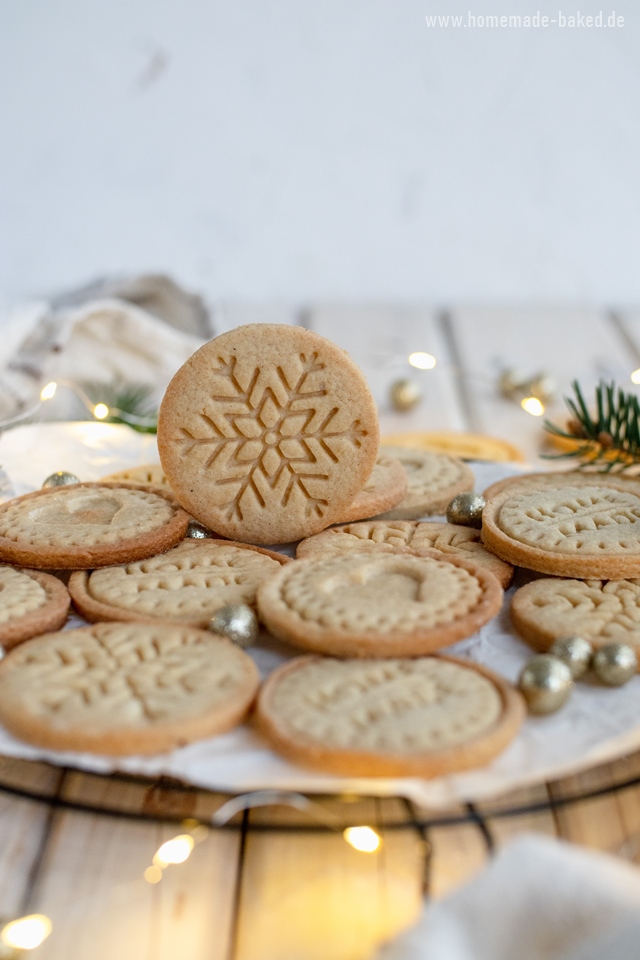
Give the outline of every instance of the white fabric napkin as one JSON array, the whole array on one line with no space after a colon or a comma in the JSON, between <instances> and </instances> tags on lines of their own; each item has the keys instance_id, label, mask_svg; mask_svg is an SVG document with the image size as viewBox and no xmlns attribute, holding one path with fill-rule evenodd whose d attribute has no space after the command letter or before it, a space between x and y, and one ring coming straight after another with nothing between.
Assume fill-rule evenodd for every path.
<instances>
[{"instance_id":1,"label":"white fabric napkin","mask_svg":"<svg viewBox=\"0 0 640 960\"><path fill-rule=\"evenodd\" d=\"M479 876L444 900L428 904L418 925L378 952L376 960L636 960L640 955L640 870L621 860L540 835L524 834L503 849Z\"/></svg>"}]
</instances>

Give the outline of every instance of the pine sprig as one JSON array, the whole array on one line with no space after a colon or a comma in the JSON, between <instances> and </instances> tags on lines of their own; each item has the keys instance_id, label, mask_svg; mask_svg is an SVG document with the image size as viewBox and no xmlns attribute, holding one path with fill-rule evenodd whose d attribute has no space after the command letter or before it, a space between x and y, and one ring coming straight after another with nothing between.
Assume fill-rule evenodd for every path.
<instances>
[{"instance_id":1,"label":"pine sprig","mask_svg":"<svg viewBox=\"0 0 640 960\"><path fill-rule=\"evenodd\" d=\"M580 460L579 468L595 465L604 472L621 472L640 464L640 404L636 395L625 392L613 384L599 383L595 391L595 412L590 414L578 381L572 381L574 398L565 397L565 402L572 416L565 430L547 420L543 425L547 432L562 439L572 441L577 445L571 450L561 454L546 454L549 459L571 458Z\"/></svg>"},{"instance_id":2,"label":"pine sprig","mask_svg":"<svg viewBox=\"0 0 640 960\"><path fill-rule=\"evenodd\" d=\"M103 422L124 424L139 432L146 433L157 433L157 405L153 401L153 391L146 385L126 382L118 379L110 383L85 382L80 385L94 403L104 403L113 413L105 418Z\"/></svg>"}]
</instances>

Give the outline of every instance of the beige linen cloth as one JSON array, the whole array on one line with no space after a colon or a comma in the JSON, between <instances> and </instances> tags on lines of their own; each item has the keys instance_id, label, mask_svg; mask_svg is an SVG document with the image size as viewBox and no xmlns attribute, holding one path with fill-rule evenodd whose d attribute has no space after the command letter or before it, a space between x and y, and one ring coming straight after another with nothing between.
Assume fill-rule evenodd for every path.
<instances>
[{"instance_id":1,"label":"beige linen cloth","mask_svg":"<svg viewBox=\"0 0 640 960\"><path fill-rule=\"evenodd\" d=\"M167 277L150 275L128 279L97 282L85 288L44 301L29 304L15 312L3 326L0 341L0 426L15 417L19 418L34 412L38 406L41 386L51 380L80 382L137 384L150 388L154 400L159 401L169 380L186 359L213 333L205 306L198 297L189 294ZM39 412L40 417L50 419L75 418L77 405L70 394L60 390L54 401L47 403Z\"/></svg>"},{"instance_id":2,"label":"beige linen cloth","mask_svg":"<svg viewBox=\"0 0 640 960\"><path fill-rule=\"evenodd\" d=\"M429 904L416 926L380 951L374 960L637 960L640 956L640 869L622 860L540 835L524 834L501 850L487 868L467 885L443 900Z\"/></svg>"}]
</instances>

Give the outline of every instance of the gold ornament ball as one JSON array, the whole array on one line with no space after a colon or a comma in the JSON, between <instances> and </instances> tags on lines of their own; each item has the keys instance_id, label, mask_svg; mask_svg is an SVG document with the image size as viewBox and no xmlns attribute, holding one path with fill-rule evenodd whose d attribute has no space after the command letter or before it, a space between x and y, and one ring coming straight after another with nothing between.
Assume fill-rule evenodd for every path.
<instances>
[{"instance_id":1,"label":"gold ornament ball","mask_svg":"<svg viewBox=\"0 0 640 960\"><path fill-rule=\"evenodd\" d=\"M212 537L212 533L202 524L198 520L190 519L185 537L195 539L207 539Z\"/></svg>"},{"instance_id":2,"label":"gold ornament ball","mask_svg":"<svg viewBox=\"0 0 640 960\"><path fill-rule=\"evenodd\" d=\"M256 615L252 608L245 604L229 604L216 611L209 624L209 629L213 632L223 635L244 649L256 641L259 633L259 623Z\"/></svg>"},{"instance_id":3,"label":"gold ornament ball","mask_svg":"<svg viewBox=\"0 0 640 960\"><path fill-rule=\"evenodd\" d=\"M549 714L561 708L567 700L573 688L573 683L570 668L561 660L554 656L547 654L540 654L531 658L524 668L519 677L518 686L527 703L529 712L540 715Z\"/></svg>"},{"instance_id":4,"label":"gold ornament ball","mask_svg":"<svg viewBox=\"0 0 640 960\"><path fill-rule=\"evenodd\" d=\"M602 683L611 686L618 686L622 685L632 678L638 669L638 662L636 654L633 648L624 643L614 642L605 645L597 650L593 657L592 665L595 674Z\"/></svg>"},{"instance_id":5,"label":"gold ornament ball","mask_svg":"<svg viewBox=\"0 0 640 960\"><path fill-rule=\"evenodd\" d=\"M45 489L80 483L79 477L71 473L63 471L59 471L52 474L46 478L42 485L42 489Z\"/></svg>"},{"instance_id":6,"label":"gold ornament ball","mask_svg":"<svg viewBox=\"0 0 640 960\"><path fill-rule=\"evenodd\" d=\"M550 654L562 660L570 669L573 679L578 679L586 672L590 665L593 654L593 647L585 638L578 636L566 636L556 640L550 650Z\"/></svg>"},{"instance_id":7,"label":"gold ornament ball","mask_svg":"<svg viewBox=\"0 0 640 960\"><path fill-rule=\"evenodd\" d=\"M482 526L482 512L485 505L485 500L481 495L471 492L465 492L458 495L451 500L446 509L446 518L448 523L479 528Z\"/></svg>"},{"instance_id":8,"label":"gold ornament ball","mask_svg":"<svg viewBox=\"0 0 640 960\"><path fill-rule=\"evenodd\" d=\"M413 381L407 378L403 378L394 382L390 389L391 402L394 409L398 411L405 412L414 408L420 401L422 397L422 392L419 386Z\"/></svg>"}]
</instances>

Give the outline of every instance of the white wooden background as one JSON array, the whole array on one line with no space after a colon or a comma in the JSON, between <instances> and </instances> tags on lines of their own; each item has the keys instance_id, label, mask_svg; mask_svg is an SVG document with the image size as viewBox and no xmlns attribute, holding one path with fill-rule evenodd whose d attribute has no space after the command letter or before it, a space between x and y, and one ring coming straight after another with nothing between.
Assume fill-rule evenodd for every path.
<instances>
[{"instance_id":1,"label":"white wooden background","mask_svg":"<svg viewBox=\"0 0 640 960\"><path fill-rule=\"evenodd\" d=\"M441 897L479 869L495 846L522 829L538 830L616 853L640 828L640 755L560 783L540 785L475 811L483 822L431 827L424 835L414 828L392 829L388 824L408 817L407 805L398 800L327 800L326 807L345 822L375 825L384 842L376 854L359 853L347 845L340 834L256 830L284 814L276 808L251 811L230 831L211 831L184 864L170 867L159 885L147 884L142 875L161 843L185 827L69 810L0 792L0 918L41 911L53 920L53 934L32 955L40 960L325 960L367 960L381 941L392 937L416 917L424 894ZM557 378L562 391L576 375L588 390L603 375L631 389L630 372L640 365L640 312L611 313L575 308L509 310L501 308L435 310L427 308L321 306L302 313L229 306L214 318L218 330L257 320L301 322L346 347L368 376L380 408L383 432L423 429L476 431L508 439L522 448L531 464L537 464L542 434L540 421L497 395L496 378L501 367L516 367L530 374L543 370ZM208 819L224 799L164 783L154 786L57 771L42 765L0 761L0 780L84 803L164 816ZM397 376L412 375L424 389L424 403L407 415L390 411L388 389ZM433 371L411 371L405 358L414 350L427 350L438 359ZM515 817L500 817L500 810L522 804L542 807ZM563 806L563 799L593 792L598 795ZM610 791L621 780L630 785ZM562 414L561 402L550 413Z\"/></svg>"}]
</instances>

